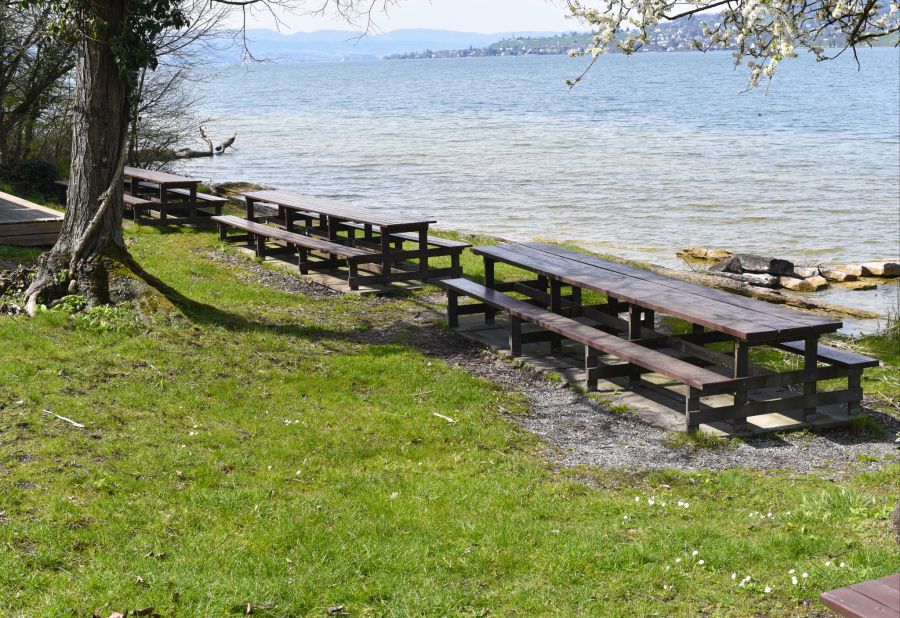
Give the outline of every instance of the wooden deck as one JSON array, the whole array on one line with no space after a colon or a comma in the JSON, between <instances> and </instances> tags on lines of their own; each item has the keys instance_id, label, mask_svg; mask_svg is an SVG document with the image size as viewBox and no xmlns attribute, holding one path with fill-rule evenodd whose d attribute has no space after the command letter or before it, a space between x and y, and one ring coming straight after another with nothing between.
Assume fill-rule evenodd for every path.
<instances>
[{"instance_id":1,"label":"wooden deck","mask_svg":"<svg viewBox=\"0 0 900 618\"><path fill-rule=\"evenodd\" d=\"M0 244L23 246L49 246L55 243L61 230L63 219L63 214L59 212L6 193L0 192Z\"/></svg>"}]
</instances>

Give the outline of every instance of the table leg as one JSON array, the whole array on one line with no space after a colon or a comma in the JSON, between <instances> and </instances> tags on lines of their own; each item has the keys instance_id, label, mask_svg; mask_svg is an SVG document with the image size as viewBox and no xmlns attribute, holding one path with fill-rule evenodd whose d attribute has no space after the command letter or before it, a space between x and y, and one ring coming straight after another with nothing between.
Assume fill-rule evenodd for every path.
<instances>
[{"instance_id":1,"label":"table leg","mask_svg":"<svg viewBox=\"0 0 900 618\"><path fill-rule=\"evenodd\" d=\"M645 309L643 312L643 316L642 325L647 328L654 329L655 325L655 310Z\"/></svg>"},{"instance_id":2,"label":"table leg","mask_svg":"<svg viewBox=\"0 0 900 618\"><path fill-rule=\"evenodd\" d=\"M246 219L251 222L255 222L255 201L251 198L245 198L246 210Z\"/></svg>"},{"instance_id":3,"label":"table leg","mask_svg":"<svg viewBox=\"0 0 900 618\"><path fill-rule=\"evenodd\" d=\"M808 398L814 397L817 392L817 385L815 376L817 365L818 334L805 338L804 369L810 376L808 381L804 382L804 395ZM814 405L802 409L801 421L806 421L811 417L816 415L816 406Z\"/></svg>"},{"instance_id":4,"label":"table leg","mask_svg":"<svg viewBox=\"0 0 900 618\"><path fill-rule=\"evenodd\" d=\"M749 343L739 340L735 340L734 349L734 365L733 378L739 378L748 377L749 373ZM734 399L734 407L739 415L741 408L748 402L747 392L745 388L739 388L735 390ZM733 424L737 431L742 431L746 429L746 415L732 420Z\"/></svg>"},{"instance_id":5,"label":"table leg","mask_svg":"<svg viewBox=\"0 0 900 618\"><path fill-rule=\"evenodd\" d=\"M381 242L382 262L382 272L386 284L391 273L391 264L389 255L391 251L391 246L390 235L382 229L380 238Z\"/></svg>"},{"instance_id":6,"label":"table leg","mask_svg":"<svg viewBox=\"0 0 900 618\"><path fill-rule=\"evenodd\" d=\"M484 273L485 287L492 289L495 287L495 261L485 256L484 259ZM486 307L485 312L485 324L493 324L495 320L495 310L490 307Z\"/></svg>"},{"instance_id":7,"label":"table leg","mask_svg":"<svg viewBox=\"0 0 900 618\"><path fill-rule=\"evenodd\" d=\"M629 340L633 340L641 338L642 329L641 318L642 311L640 307L632 304L628 308L628 336Z\"/></svg>"},{"instance_id":8,"label":"table leg","mask_svg":"<svg viewBox=\"0 0 900 618\"><path fill-rule=\"evenodd\" d=\"M555 279L551 281L551 306L550 308L553 313L560 314L562 310L561 295L561 283ZM551 347L551 353L557 353L561 351L561 336L556 333L551 333L550 339Z\"/></svg>"},{"instance_id":9,"label":"table leg","mask_svg":"<svg viewBox=\"0 0 900 618\"><path fill-rule=\"evenodd\" d=\"M327 217L327 227L328 239L332 242L338 242L338 230L339 224L338 220L333 217Z\"/></svg>"},{"instance_id":10,"label":"table leg","mask_svg":"<svg viewBox=\"0 0 900 618\"><path fill-rule=\"evenodd\" d=\"M284 224L286 231L290 232L294 231L293 211L280 205L279 206L279 215L283 218Z\"/></svg>"},{"instance_id":11,"label":"table leg","mask_svg":"<svg viewBox=\"0 0 900 618\"><path fill-rule=\"evenodd\" d=\"M419 231L419 268L420 272L424 272L428 270L428 233L427 228Z\"/></svg>"},{"instance_id":12,"label":"table leg","mask_svg":"<svg viewBox=\"0 0 900 618\"><path fill-rule=\"evenodd\" d=\"M197 188L195 184L192 184L189 189L189 196L190 202L188 211L189 213L189 218L193 220L197 218Z\"/></svg>"},{"instance_id":13,"label":"table leg","mask_svg":"<svg viewBox=\"0 0 900 618\"><path fill-rule=\"evenodd\" d=\"M160 221L165 222L167 219L167 212L166 191L163 185L161 183L159 186L160 212Z\"/></svg>"}]
</instances>

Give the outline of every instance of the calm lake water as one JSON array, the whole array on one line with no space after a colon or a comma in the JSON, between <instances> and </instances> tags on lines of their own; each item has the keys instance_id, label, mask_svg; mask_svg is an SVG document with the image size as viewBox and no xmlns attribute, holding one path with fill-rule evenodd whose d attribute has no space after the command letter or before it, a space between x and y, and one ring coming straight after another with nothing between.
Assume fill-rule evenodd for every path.
<instances>
[{"instance_id":1,"label":"calm lake water","mask_svg":"<svg viewBox=\"0 0 900 618\"><path fill-rule=\"evenodd\" d=\"M292 65L272 64L232 69L201 88L208 132L218 140L237 132L237 153L186 163L188 172L213 181L244 180L396 211L433 215L440 227L522 240L538 237L573 241L595 250L677 267L676 249L691 244L778 255L800 263L897 257L900 252L900 55L896 49L863 50L861 71L849 56L827 64L805 57L784 63L772 86L745 93L747 71L734 70L730 53L656 53L603 57L587 80L571 91L564 84L581 70L585 61L562 56L483 58ZM897 285L871 293L829 292L830 300L884 311L897 303Z\"/></svg>"}]
</instances>

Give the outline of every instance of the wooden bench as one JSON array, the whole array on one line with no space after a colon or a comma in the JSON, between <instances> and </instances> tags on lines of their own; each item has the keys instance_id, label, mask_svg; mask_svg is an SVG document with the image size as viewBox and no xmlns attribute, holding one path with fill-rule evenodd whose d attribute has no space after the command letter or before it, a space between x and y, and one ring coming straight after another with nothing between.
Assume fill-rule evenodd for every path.
<instances>
[{"instance_id":1,"label":"wooden bench","mask_svg":"<svg viewBox=\"0 0 900 618\"><path fill-rule=\"evenodd\" d=\"M820 598L823 604L839 614L851 618L895 618L900 615L900 573L878 579L863 582L835 590L823 593Z\"/></svg>"},{"instance_id":2,"label":"wooden bench","mask_svg":"<svg viewBox=\"0 0 900 618\"><path fill-rule=\"evenodd\" d=\"M520 356L523 339L521 325L523 321L584 345L585 351L586 389L596 390L598 378L629 376L633 381L641 372L651 372L664 375L687 386L685 410L687 429L692 430L698 427L691 414L699 409L699 400L707 386L731 383L733 379L624 339L601 331L593 327L499 292L467 279L456 278L442 281L448 292L448 322L451 328L457 328L459 314L483 313L487 307L507 313L509 317L509 343L512 356ZM629 365L600 365L597 352L603 352L624 361ZM460 306L457 299L461 295L479 300L481 304ZM636 367L647 371L635 371Z\"/></svg>"},{"instance_id":3,"label":"wooden bench","mask_svg":"<svg viewBox=\"0 0 900 618\"><path fill-rule=\"evenodd\" d=\"M125 193L123 195L123 202L126 211L130 211L135 222L139 221L141 211L148 210L152 207L152 201ZM69 184L69 180L57 180L55 183L58 193L58 201L64 208L66 204L66 198Z\"/></svg>"},{"instance_id":4,"label":"wooden bench","mask_svg":"<svg viewBox=\"0 0 900 618\"><path fill-rule=\"evenodd\" d=\"M358 264L370 263L379 260L378 256L368 251L359 248L343 245L249 221L239 217L228 215L220 216L212 216L212 220L218 222L220 239L224 241L246 240L260 258L272 253L266 246L267 241L280 241L287 247L294 247L298 253L298 263L301 274L307 274L310 268L325 268L332 269L338 266L337 258L345 260L349 269L348 282L351 289L356 290L363 279L359 274ZM328 256L321 263L311 263L309 259L311 250ZM227 232L229 228L235 228L247 232L246 236L228 237Z\"/></svg>"}]
</instances>

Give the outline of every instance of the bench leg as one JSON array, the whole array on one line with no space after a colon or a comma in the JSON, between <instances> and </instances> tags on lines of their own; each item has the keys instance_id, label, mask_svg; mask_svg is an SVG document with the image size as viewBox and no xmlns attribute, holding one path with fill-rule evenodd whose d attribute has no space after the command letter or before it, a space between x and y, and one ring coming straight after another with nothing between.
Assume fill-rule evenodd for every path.
<instances>
[{"instance_id":1,"label":"bench leg","mask_svg":"<svg viewBox=\"0 0 900 618\"><path fill-rule=\"evenodd\" d=\"M585 370L586 374L585 385L585 389L589 392L596 391L598 386L598 380L595 372L590 371L593 369L598 368L599 364L598 360L599 356L598 350L585 345Z\"/></svg>"},{"instance_id":2,"label":"bench leg","mask_svg":"<svg viewBox=\"0 0 900 618\"><path fill-rule=\"evenodd\" d=\"M848 376L848 390L861 389L861 370L853 370ZM847 408L848 416L855 416L861 413L862 408L861 403L861 399L847 402Z\"/></svg>"},{"instance_id":3,"label":"bench leg","mask_svg":"<svg viewBox=\"0 0 900 618\"><path fill-rule=\"evenodd\" d=\"M256 255L258 258L265 259L266 255L266 240L264 236L260 235L255 235L256 243Z\"/></svg>"},{"instance_id":4,"label":"bench leg","mask_svg":"<svg viewBox=\"0 0 900 618\"><path fill-rule=\"evenodd\" d=\"M520 357L522 354L522 339L521 326L522 322L520 318L510 315L509 320L509 344L512 357Z\"/></svg>"},{"instance_id":5,"label":"bench leg","mask_svg":"<svg viewBox=\"0 0 900 618\"><path fill-rule=\"evenodd\" d=\"M298 265L300 274L305 275L309 273L308 264L308 250L304 248L298 246Z\"/></svg>"},{"instance_id":6,"label":"bench leg","mask_svg":"<svg viewBox=\"0 0 900 618\"><path fill-rule=\"evenodd\" d=\"M484 261L484 271L485 287L493 289L495 286L495 261L485 256ZM491 307L487 307L485 311L485 324L493 324L495 321L495 310Z\"/></svg>"},{"instance_id":7,"label":"bench leg","mask_svg":"<svg viewBox=\"0 0 900 618\"><path fill-rule=\"evenodd\" d=\"M804 394L807 398L815 396L817 391L817 385L815 376L817 364L817 358L818 336L812 336L805 339L804 366L804 370L812 376L810 380L804 383ZM805 421L817 414L815 405L802 409L801 421Z\"/></svg>"},{"instance_id":8,"label":"bench leg","mask_svg":"<svg viewBox=\"0 0 900 618\"><path fill-rule=\"evenodd\" d=\"M218 222L219 238L221 242L227 242L227 228L225 224Z\"/></svg>"},{"instance_id":9,"label":"bench leg","mask_svg":"<svg viewBox=\"0 0 900 618\"><path fill-rule=\"evenodd\" d=\"M749 374L749 345L747 342L736 340L734 346L734 367L733 378L739 378L747 377ZM734 395L734 405L736 414L732 422L737 431L742 431L746 430L746 416L740 417L740 410L748 402L748 396L746 388L737 388Z\"/></svg>"},{"instance_id":10,"label":"bench leg","mask_svg":"<svg viewBox=\"0 0 900 618\"><path fill-rule=\"evenodd\" d=\"M692 421L692 412L699 410L700 404L699 390L685 385L685 429L689 434L699 430L699 423Z\"/></svg>"},{"instance_id":11,"label":"bench leg","mask_svg":"<svg viewBox=\"0 0 900 618\"><path fill-rule=\"evenodd\" d=\"M655 325L655 311L653 310L645 309L643 312L642 326L650 329L654 329Z\"/></svg>"},{"instance_id":12,"label":"bench leg","mask_svg":"<svg viewBox=\"0 0 900 618\"><path fill-rule=\"evenodd\" d=\"M351 290L355 291L359 289L358 276L359 278L358 267L357 263L348 263L349 276L348 279L349 286Z\"/></svg>"},{"instance_id":13,"label":"bench leg","mask_svg":"<svg viewBox=\"0 0 900 618\"><path fill-rule=\"evenodd\" d=\"M456 291L449 289L447 290L448 306L448 326L451 328L458 328L459 324L458 303L458 295Z\"/></svg>"}]
</instances>

